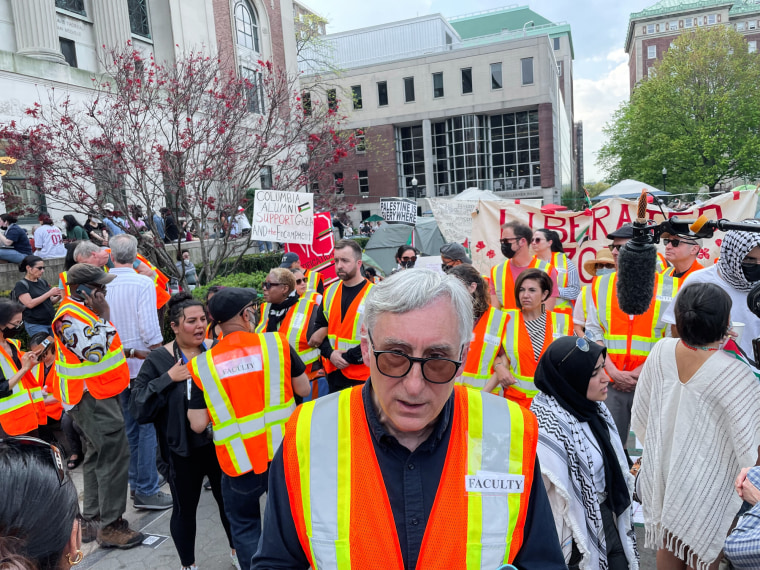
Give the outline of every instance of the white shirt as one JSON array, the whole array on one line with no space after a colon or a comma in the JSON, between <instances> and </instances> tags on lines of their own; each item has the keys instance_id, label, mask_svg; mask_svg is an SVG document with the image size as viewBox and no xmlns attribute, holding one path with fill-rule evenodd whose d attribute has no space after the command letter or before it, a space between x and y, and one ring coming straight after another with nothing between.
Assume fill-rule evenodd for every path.
<instances>
[{"instance_id":1,"label":"white shirt","mask_svg":"<svg viewBox=\"0 0 760 570\"><path fill-rule=\"evenodd\" d=\"M690 284L697 283L712 283L717 285L727 293L732 300L731 317L732 322L740 322L745 324L739 344L749 357L753 358L752 340L760 336L760 319L751 312L747 306L747 293L735 289L718 274L717 266L713 265L702 270L694 272L688 275L681 285L679 291ZM665 323L675 324L674 309L677 297L676 295L664 314L663 319Z\"/></svg>"},{"instance_id":2,"label":"white shirt","mask_svg":"<svg viewBox=\"0 0 760 570\"><path fill-rule=\"evenodd\" d=\"M36 254L40 257L44 259L62 257L66 257L66 249L63 240L63 236L61 231L57 226L51 225L40 225L34 232L33 236Z\"/></svg>"},{"instance_id":3,"label":"white shirt","mask_svg":"<svg viewBox=\"0 0 760 570\"><path fill-rule=\"evenodd\" d=\"M110 308L110 320L118 332L126 354L130 348L148 350L149 346L163 343L162 331L159 324L156 306L156 295L155 286L152 280L146 276L140 275L132 268L112 268L109 273L118 277L107 285L106 299ZM130 376L133 380L137 376L144 360L136 358L127 358Z\"/></svg>"},{"instance_id":4,"label":"white shirt","mask_svg":"<svg viewBox=\"0 0 760 570\"><path fill-rule=\"evenodd\" d=\"M235 221L238 225L240 232L247 229L251 229L251 225L246 216L244 212L239 212L235 217Z\"/></svg>"}]
</instances>

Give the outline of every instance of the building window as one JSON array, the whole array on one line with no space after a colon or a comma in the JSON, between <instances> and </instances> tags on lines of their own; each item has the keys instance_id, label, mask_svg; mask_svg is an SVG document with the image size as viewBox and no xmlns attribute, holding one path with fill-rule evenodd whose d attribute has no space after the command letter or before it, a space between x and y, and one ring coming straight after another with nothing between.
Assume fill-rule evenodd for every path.
<instances>
[{"instance_id":1,"label":"building window","mask_svg":"<svg viewBox=\"0 0 760 570\"><path fill-rule=\"evenodd\" d=\"M656 59L657 55L656 45L651 45L647 47L647 58L650 59Z\"/></svg>"},{"instance_id":2,"label":"building window","mask_svg":"<svg viewBox=\"0 0 760 570\"><path fill-rule=\"evenodd\" d=\"M319 193L320 188L318 182L312 182L311 187L311 192L314 193Z\"/></svg>"},{"instance_id":3,"label":"building window","mask_svg":"<svg viewBox=\"0 0 760 570\"><path fill-rule=\"evenodd\" d=\"M707 24L710 25L715 25L717 22L717 15L713 14L707 16Z\"/></svg>"},{"instance_id":4,"label":"building window","mask_svg":"<svg viewBox=\"0 0 760 570\"><path fill-rule=\"evenodd\" d=\"M82 15L86 17L86 13L84 5L84 0L56 0L54 5L58 8Z\"/></svg>"},{"instance_id":5,"label":"building window","mask_svg":"<svg viewBox=\"0 0 760 570\"><path fill-rule=\"evenodd\" d=\"M378 106L388 106L388 95L387 82L383 81L377 83L378 99Z\"/></svg>"},{"instance_id":6,"label":"building window","mask_svg":"<svg viewBox=\"0 0 760 570\"><path fill-rule=\"evenodd\" d=\"M694 19L692 18L687 18L685 19L684 20L684 28L692 28L694 25Z\"/></svg>"},{"instance_id":7,"label":"building window","mask_svg":"<svg viewBox=\"0 0 760 570\"><path fill-rule=\"evenodd\" d=\"M472 68L461 68L462 93L463 94L469 94L473 92L472 77Z\"/></svg>"},{"instance_id":8,"label":"building window","mask_svg":"<svg viewBox=\"0 0 760 570\"><path fill-rule=\"evenodd\" d=\"M440 98L444 96L443 74L442 72L432 73L433 83L433 94L434 98Z\"/></svg>"},{"instance_id":9,"label":"building window","mask_svg":"<svg viewBox=\"0 0 760 570\"><path fill-rule=\"evenodd\" d=\"M736 25L736 30L739 31L744 31L745 29L745 22L737 22Z\"/></svg>"},{"instance_id":10,"label":"building window","mask_svg":"<svg viewBox=\"0 0 760 570\"><path fill-rule=\"evenodd\" d=\"M502 63L490 63L491 85L491 90L501 89L503 85L502 78Z\"/></svg>"},{"instance_id":11,"label":"building window","mask_svg":"<svg viewBox=\"0 0 760 570\"><path fill-rule=\"evenodd\" d=\"M415 102L415 96L414 77L408 77L404 79L404 84L405 102Z\"/></svg>"},{"instance_id":12,"label":"building window","mask_svg":"<svg viewBox=\"0 0 760 570\"><path fill-rule=\"evenodd\" d=\"M560 50L560 42L561 38L560 37L557 37L553 38L553 48L555 51Z\"/></svg>"},{"instance_id":13,"label":"building window","mask_svg":"<svg viewBox=\"0 0 760 570\"><path fill-rule=\"evenodd\" d=\"M133 34L147 38L151 38L147 4L147 0L128 0L128 10L130 22L131 32Z\"/></svg>"},{"instance_id":14,"label":"building window","mask_svg":"<svg viewBox=\"0 0 760 570\"><path fill-rule=\"evenodd\" d=\"M259 53L259 45L258 24L256 12L247 1L239 1L235 7L235 22L238 46L240 45Z\"/></svg>"},{"instance_id":15,"label":"building window","mask_svg":"<svg viewBox=\"0 0 760 570\"><path fill-rule=\"evenodd\" d=\"M333 174L336 193L340 194L344 194L344 180L342 172L335 172Z\"/></svg>"},{"instance_id":16,"label":"building window","mask_svg":"<svg viewBox=\"0 0 760 570\"><path fill-rule=\"evenodd\" d=\"M757 51L757 41L749 41L748 44L748 53L756 53Z\"/></svg>"},{"instance_id":17,"label":"building window","mask_svg":"<svg viewBox=\"0 0 760 570\"><path fill-rule=\"evenodd\" d=\"M646 32L647 34L651 34L655 33L655 25L653 24L649 24L648 26L647 24Z\"/></svg>"},{"instance_id":18,"label":"building window","mask_svg":"<svg viewBox=\"0 0 760 570\"><path fill-rule=\"evenodd\" d=\"M521 58L522 81L522 85L528 85L533 84L534 80L533 65L533 58Z\"/></svg>"},{"instance_id":19,"label":"building window","mask_svg":"<svg viewBox=\"0 0 760 570\"><path fill-rule=\"evenodd\" d=\"M75 41L63 38L59 38L59 42L62 55L63 54L64 58L70 67L78 67L77 62L76 50L76 46Z\"/></svg>"},{"instance_id":20,"label":"building window","mask_svg":"<svg viewBox=\"0 0 760 570\"><path fill-rule=\"evenodd\" d=\"M337 93L336 89L328 89L327 92L328 108L331 110L337 110L338 106Z\"/></svg>"},{"instance_id":21,"label":"building window","mask_svg":"<svg viewBox=\"0 0 760 570\"><path fill-rule=\"evenodd\" d=\"M362 109L363 102L362 101L362 93L360 85L350 87L352 91L353 107L354 110L358 110Z\"/></svg>"},{"instance_id":22,"label":"building window","mask_svg":"<svg viewBox=\"0 0 760 570\"><path fill-rule=\"evenodd\" d=\"M311 92L302 92L302 104L305 116L310 116L312 112Z\"/></svg>"},{"instance_id":23,"label":"building window","mask_svg":"<svg viewBox=\"0 0 760 570\"><path fill-rule=\"evenodd\" d=\"M246 97L247 108L249 112L259 114L265 114L265 102L262 77L260 72L245 67L241 67L241 76L244 81L244 86Z\"/></svg>"},{"instance_id":24,"label":"building window","mask_svg":"<svg viewBox=\"0 0 760 570\"><path fill-rule=\"evenodd\" d=\"M562 76L563 72L563 63L564 62L561 61L557 62L557 68L558 76Z\"/></svg>"},{"instance_id":25,"label":"building window","mask_svg":"<svg viewBox=\"0 0 760 570\"><path fill-rule=\"evenodd\" d=\"M272 166L263 166L260 173L260 179L261 189L273 189L273 183Z\"/></svg>"},{"instance_id":26,"label":"building window","mask_svg":"<svg viewBox=\"0 0 760 570\"><path fill-rule=\"evenodd\" d=\"M753 20L747 23L749 31L750 30L755 30L757 26L757 21Z\"/></svg>"},{"instance_id":27,"label":"building window","mask_svg":"<svg viewBox=\"0 0 760 570\"><path fill-rule=\"evenodd\" d=\"M358 181L359 191L361 195L368 195L370 191L369 185L368 172L367 170L358 170Z\"/></svg>"},{"instance_id":28,"label":"building window","mask_svg":"<svg viewBox=\"0 0 760 570\"><path fill-rule=\"evenodd\" d=\"M357 154L362 154L366 152L366 137L364 129L356 129L354 134L355 138L355 150Z\"/></svg>"},{"instance_id":29,"label":"building window","mask_svg":"<svg viewBox=\"0 0 760 570\"><path fill-rule=\"evenodd\" d=\"M489 129L491 149L493 190L499 190L521 189L541 186L540 173L540 162L538 126L538 110L527 111L491 116Z\"/></svg>"},{"instance_id":30,"label":"building window","mask_svg":"<svg viewBox=\"0 0 760 570\"><path fill-rule=\"evenodd\" d=\"M414 197L412 181L416 177L418 187L425 187L425 168L423 134L422 124L413 126L396 128L396 141L397 161L399 172L399 187L402 191L402 195L406 197Z\"/></svg>"},{"instance_id":31,"label":"building window","mask_svg":"<svg viewBox=\"0 0 760 570\"><path fill-rule=\"evenodd\" d=\"M669 24L669 30L673 31L674 30L678 30L678 21L671 21Z\"/></svg>"}]
</instances>

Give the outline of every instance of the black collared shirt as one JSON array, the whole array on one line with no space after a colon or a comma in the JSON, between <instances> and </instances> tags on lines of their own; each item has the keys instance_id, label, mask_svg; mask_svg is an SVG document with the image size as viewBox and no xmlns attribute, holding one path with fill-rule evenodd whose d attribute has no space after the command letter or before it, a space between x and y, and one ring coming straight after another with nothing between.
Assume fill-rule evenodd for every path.
<instances>
[{"instance_id":1,"label":"black collared shirt","mask_svg":"<svg viewBox=\"0 0 760 570\"><path fill-rule=\"evenodd\" d=\"M442 473L451 433L451 420L454 404L454 393L446 403L430 436L413 452L402 446L381 424L371 399L371 382L366 382L362 394L375 452L389 498L405 569L415 569L426 526L433 504ZM280 446L270 467L269 491L262 535L252 568L262 570L291 569L308 569L309 564L296 532L285 481L282 451ZM521 570L567 570L555 529L554 522L536 458L533 482L524 529L524 542L513 563Z\"/></svg>"}]
</instances>

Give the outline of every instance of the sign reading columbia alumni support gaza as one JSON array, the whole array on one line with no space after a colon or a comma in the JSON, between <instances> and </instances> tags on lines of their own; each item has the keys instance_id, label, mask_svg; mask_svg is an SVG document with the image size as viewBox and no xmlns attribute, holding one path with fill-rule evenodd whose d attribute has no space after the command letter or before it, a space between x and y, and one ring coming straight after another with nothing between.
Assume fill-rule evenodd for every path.
<instances>
[{"instance_id":1,"label":"sign reading columbia alumni support gaza","mask_svg":"<svg viewBox=\"0 0 760 570\"><path fill-rule=\"evenodd\" d=\"M313 194L272 190L256 190L254 200L254 210L251 233L253 240L300 244L313 244L314 218Z\"/></svg>"},{"instance_id":2,"label":"sign reading columbia alumni support gaza","mask_svg":"<svg viewBox=\"0 0 760 570\"><path fill-rule=\"evenodd\" d=\"M380 208L381 212L380 214L388 224L403 224L412 226L416 225L417 213L417 206L414 200L403 198L381 198Z\"/></svg>"}]
</instances>

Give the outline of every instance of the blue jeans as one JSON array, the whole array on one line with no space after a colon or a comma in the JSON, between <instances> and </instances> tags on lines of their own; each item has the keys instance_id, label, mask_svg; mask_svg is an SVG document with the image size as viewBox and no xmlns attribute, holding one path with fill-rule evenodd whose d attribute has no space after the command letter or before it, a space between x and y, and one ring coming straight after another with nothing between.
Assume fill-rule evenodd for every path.
<instances>
[{"instance_id":1,"label":"blue jeans","mask_svg":"<svg viewBox=\"0 0 760 570\"><path fill-rule=\"evenodd\" d=\"M24 325L27 333L30 338L36 334L40 332L44 332L50 336L52 336L52 329L51 325L36 324L27 322L25 322Z\"/></svg>"},{"instance_id":2,"label":"blue jeans","mask_svg":"<svg viewBox=\"0 0 760 570\"><path fill-rule=\"evenodd\" d=\"M16 249L4 247L0 247L0 260L4 260L10 262L18 264L27 256L19 252Z\"/></svg>"},{"instance_id":3,"label":"blue jeans","mask_svg":"<svg viewBox=\"0 0 760 570\"><path fill-rule=\"evenodd\" d=\"M237 477L232 477L222 472L222 491L225 513L229 521L233 544L236 550L241 570L250 570L252 558L258 547L262 526L260 504L260 498L268 489L268 470L261 474L257 474L252 471Z\"/></svg>"},{"instance_id":4,"label":"blue jeans","mask_svg":"<svg viewBox=\"0 0 760 570\"><path fill-rule=\"evenodd\" d=\"M274 246L272 242L258 241L257 244L260 253L266 251L270 252L274 250Z\"/></svg>"},{"instance_id":5,"label":"blue jeans","mask_svg":"<svg viewBox=\"0 0 760 570\"><path fill-rule=\"evenodd\" d=\"M128 405L131 389L127 387L120 395L120 399L124 418L127 437L130 449L129 473L128 478L130 487L137 494L144 496L153 496L159 492L159 478L156 463L156 457L157 441L155 429L153 424L138 424L128 410Z\"/></svg>"}]
</instances>

